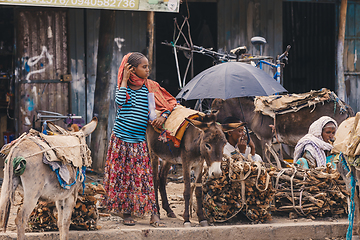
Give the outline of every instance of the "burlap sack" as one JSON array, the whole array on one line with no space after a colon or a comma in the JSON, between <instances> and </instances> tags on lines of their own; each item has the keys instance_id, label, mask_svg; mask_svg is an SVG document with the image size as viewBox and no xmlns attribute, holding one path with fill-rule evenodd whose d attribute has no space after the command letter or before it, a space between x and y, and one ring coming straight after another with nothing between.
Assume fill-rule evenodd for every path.
<instances>
[{"instance_id":1,"label":"burlap sack","mask_svg":"<svg viewBox=\"0 0 360 240\"><path fill-rule=\"evenodd\" d=\"M332 149L332 153L338 153L343 152L346 156L353 157L360 155L360 126L359 122L360 118L360 112L358 112L355 117L351 117L342 122L338 128L337 133L336 131L335 137L334 148Z\"/></svg>"},{"instance_id":2,"label":"burlap sack","mask_svg":"<svg viewBox=\"0 0 360 240\"><path fill-rule=\"evenodd\" d=\"M204 113L194 110L185 107L181 105L176 105L178 106L174 109L165 122L165 129L169 131L171 136L175 136L177 139L181 140L182 137L185 131L186 127L188 123L184 118L188 118L192 119L199 116L204 115ZM156 110L157 116L160 116L161 112Z\"/></svg>"},{"instance_id":3,"label":"burlap sack","mask_svg":"<svg viewBox=\"0 0 360 240\"><path fill-rule=\"evenodd\" d=\"M276 114L284 114L290 112L296 112L305 107L314 106L318 103L331 99L330 98L332 94L336 98L336 94L325 88L318 91L313 90L309 92L301 94L274 95L270 96L259 96L255 98L254 103L255 107L255 111L261 112L262 114L270 116L274 118Z\"/></svg>"}]
</instances>

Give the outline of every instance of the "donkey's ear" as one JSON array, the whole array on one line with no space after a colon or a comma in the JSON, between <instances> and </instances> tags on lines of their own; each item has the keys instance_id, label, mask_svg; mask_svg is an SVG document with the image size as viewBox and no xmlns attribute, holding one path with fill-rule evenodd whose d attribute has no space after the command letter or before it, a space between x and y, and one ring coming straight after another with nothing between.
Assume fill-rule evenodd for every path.
<instances>
[{"instance_id":1,"label":"donkey's ear","mask_svg":"<svg viewBox=\"0 0 360 240\"><path fill-rule=\"evenodd\" d=\"M202 123L201 121L189 119L190 118L185 118L186 122L187 121L192 125L196 127L200 126Z\"/></svg>"},{"instance_id":2,"label":"donkey's ear","mask_svg":"<svg viewBox=\"0 0 360 240\"><path fill-rule=\"evenodd\" d=\"M83 127L82 127L80 131L82 131L86 137L87 136L90 135L96 128L98 123L98 119L97 117L93 117L92 121Z\"/></svg>"},{"instance_id":3,"label":"donkey's ear","mask_svg":"<svg viewBox=\"0 0 360 240\"><path fill-rule=\"evenodd\" d=\"M224 99L217 98L216 100L215 98L211 105L211 109L217 109L217 110L221 109L225 101Z\"/></svg>"},{"instance_id":4,"label":"donkey's ear","mask_svg":"<svg viewBox=\"0 0 360 240\"><path fill-rule=\"evenodd\" d=\"M206 114L203 118L202 120L205 122L216 122L217 116L219 112L217 109L216 111L212 111L210 114Z\"/></svg>"},{"instance_id":5,"label":"donkey's ear","mask_svg":"<svg viewBox=\"0 0 360 240\"><path fill-rule=\"evenodd\" d=\"M206 123L196 120L194 120L187 118L184 119L190 123L188 124L192 124L191 125L204 131L208 129L210 127L211 123Z\"/></svg>"},{"instance_id":6,"label":"donkey's ear","mask_svg":"<svg viewBox=\"0 0 360 240\"><path fill-rule=\"evenodd\" d=\"M226 132L231 131L247 124L244 122L240 122L242 123L233 123L221 124L221 125L223 132Z\"/></svg>"}]
</instances>

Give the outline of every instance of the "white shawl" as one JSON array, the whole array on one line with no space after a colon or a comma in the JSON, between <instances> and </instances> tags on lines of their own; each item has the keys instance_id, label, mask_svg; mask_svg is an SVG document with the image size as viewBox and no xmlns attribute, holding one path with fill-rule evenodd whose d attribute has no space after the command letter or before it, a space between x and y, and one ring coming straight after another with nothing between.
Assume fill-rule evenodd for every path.
<instances>
[{"instance_id":1,"label":"white shawl","mask_svg":"<svg viewBox=\"0 0 360 240\"><path fill-rule=\"evenodd\" d=\"M334 147L332 145L324 141L322 137L322 131L325 125L330 122L333 122L337 131L337 124L335 120L327 116L323 116L311 124L309 128L308 134L307 134L299 140L295 148L294 155L294 162L301 158L305 150L308 150L312 156L316 159L318 167L326 165L326 155L324 151L326 150L329 151Z\"/></svg>"}]
</instances>

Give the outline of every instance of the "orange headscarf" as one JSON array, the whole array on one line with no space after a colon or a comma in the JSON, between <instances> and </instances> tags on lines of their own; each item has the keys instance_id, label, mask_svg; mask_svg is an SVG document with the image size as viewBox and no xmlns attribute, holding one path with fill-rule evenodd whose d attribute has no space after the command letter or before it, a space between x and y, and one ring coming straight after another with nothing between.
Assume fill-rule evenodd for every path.
<instances>
[{"instance_id":1,"label":"orange headscarf","mask_svg":"<svg viewBox=\"0 0 360 240\"><path fill-rule=\"evenodd\" d=\"M155 99L156 109L162 112L168 110L171 112L177 103L176 99L156 82L149 79L144 79L140 78L135 74L131 72L130 77L128 81L131 85L138 86L145 84L145 85L150 93L154 93ZM129 57L132 53L129 53L123 57L120 67L119 67L117 84L119 89L120 87L123 76L123 73L124 67L127 62ZM129 95L127 93L127 100L129 99Z\"/></svg>"}]
</instances>

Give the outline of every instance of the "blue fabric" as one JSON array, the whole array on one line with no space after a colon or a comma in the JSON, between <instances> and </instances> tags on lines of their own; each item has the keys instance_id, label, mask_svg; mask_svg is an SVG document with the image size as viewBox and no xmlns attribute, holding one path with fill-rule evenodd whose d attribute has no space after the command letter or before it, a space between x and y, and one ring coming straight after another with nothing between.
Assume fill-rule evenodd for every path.
<instances>
[{"instance_id":1,"label":"blue fabric","mask_svg":"<svg viewBox=\"0 0 360 240\"><path fill-rule=\"evenodd\" d=\"M146 140L146 130L148 122L148 90L144 84L139 90L133 90L128 87L122 87L116 90L115 102L119 107L117 113L113 130L115 136L125 142L133 143L137 143L142 142ZM126 100L126 93L128 93L130 99Z\"/></svg>"},{"instance_id":2,"label":"blue fabric","mask_svg":"<svg viewBox=\"0 0 360 240\"><path fill-rule=\"evenodd\" d=\"M303 168L305 169L309 169L309 166L307 160L304 158L300 158L296 161L296 165L297 164ZM331 167L334 169L336 169L336 164L334 163L334 159L335 155L331 155L326 158L326 164L331 163Z\"/></svg>"},{"instance_id":3,"label":"blue fabric","mask_svg":"<svg viewBox=\"0 0 360 240\"><path fill-rule=\"evenodd\" d=\"M334 164L334 159L336 155L331 155L327 157L326 160L326 165L329 163L331 163L331 167L334 169L337 169L337 167L335 163Z\"/></svg>"},{"instance_id":4,"label":"blue fabric","mask_svg":"<svg viewBox=\"0 0 360 240\"><path fill-rule=\"evenodd\" d=\"M83 178L82 183L83 191L82 195L84 195L85 186L86 176L86 166L82 166L82 170Z\"/></svg>"},{"instance_id":5,"label":"blue fabric","mask_svg":"<svg viewBox=\"0 0 360 240\"><path fill-rule=\"evenodd\" d=\"M346 240L351 240L352 238L353 226L355 210L355 206L354 197L355 193L356 181L354 177L353 172L351 172L350 171L350 167L349 167L345 158L342 153L343 152L340 152L339 159L341 162L344 169L348 172L350 172L350 180L351 191L350 202L350 207L348 215L349 226L348 227L346 236Z\"/></svg>"},{"instance_id":6,"label":"blue fabric","mask_svg":"<svg viewBox=\"0 0 360 240\"><path fill-rule=\"evenodd\" d=\"M301 167L305 169L309 169L309 166L307 160L304 158L300 158L296 161L296 165L297 164Z\"/></svg>"},{"instance_id":7,"label":"blue fabric","mask_svg":"<svg viewBox=\"0 0 360 240\"><path fill-rule=\"evenodd\" d=\"M46 135L48 135L47 131L46 127L47 129L47 123L48 122L44 121L43 126L43 132L42 133Z\"/></svg>"},{"instance_id":8,"label":"blue fabric","mask_svg":"<svg viewBox=\"0 0 360 240\"><path fill-rule=\"evenodd\" d=\"M68 189L69 190L71 186L75 184L77 179L78 179L79 171L79 167L77 170L76 177L74 181L70 184L66 184L66 183L61 177L59 173L59 168L55 169L56 170L52 169L51 165L49 165L52 170L56 173L58 181L59 181L60 186L64 188L64 189Z\"/></svg>"}]
</instances>

